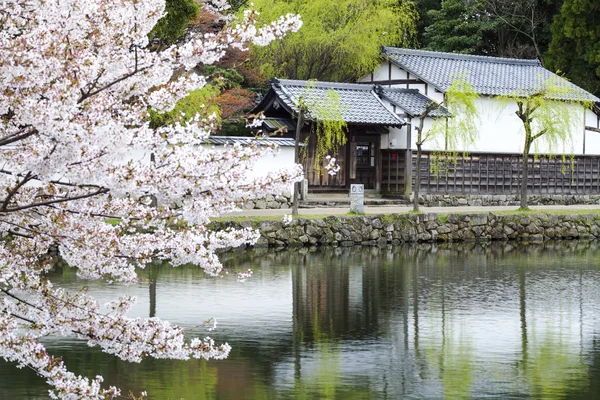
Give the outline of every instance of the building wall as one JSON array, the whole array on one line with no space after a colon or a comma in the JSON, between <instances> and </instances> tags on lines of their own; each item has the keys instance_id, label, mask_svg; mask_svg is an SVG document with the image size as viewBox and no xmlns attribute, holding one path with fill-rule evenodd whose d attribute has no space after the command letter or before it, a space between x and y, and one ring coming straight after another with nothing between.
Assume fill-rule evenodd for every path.
<instances>
[{"instance_id":1,"label":"building wall","mask_svg":"<svg viewBox=\"0 0 600 400\"><path fill-rule=\"evenodd\" d=\"M294 147L282 146L274 155L268 154L260 158L248 172L248 178L255 178L268 175L269 173L273 173L282 169L294 167ZM210 146L216 151L223 151L225 147L221 146ZM293 185L289 185L288 192L293 193Z\"/></svg>"},{"instance_id":2,"label":"building wall","mask_svg":"<svg viewBox=\"0 0 600 400\"><path fill-rule=\"evenodd\" d=\"M474 145L462 145L458 150L479 151L501 153L519 153L523 151L524 141L524 130L522 122L516 115L517 105L513 100L508 102L495 97L486 96L480 98L477 103L480 131L477 139ZM537 153L600 154L600 133L585 130L584 126L600 127L599 117L590 110L584 110L584 107L572 105L573 113L577 113L576 122L572 129L571 136L571 141L557 148L551 148L540 139L535 142L533 151ZM385 85L383 81L391 79L418 79L409 73L388 62L383 62L373 73L362 78L360 82L374 82L379 83L386 87L418 89L422 93L438 103L444 102L444 95L432 86L428 84L407 84ZM389 134L382 136L382 149L405 149L407 145L407 131L410 127L406 126L401 128L391 128ZM443 135L438 135L435 139L424 143L423 150L445 150L445 140ZM411 125L411 148L416 149L417 128L419 124L419 118L412 118ZM424 132L432 128L434 122L433 118L427 118L424 127ZM399 114L406 112L396 107L395 112ZM395 109L391 104L385 103L391 109Z\"/></svg>"}]
</instances>

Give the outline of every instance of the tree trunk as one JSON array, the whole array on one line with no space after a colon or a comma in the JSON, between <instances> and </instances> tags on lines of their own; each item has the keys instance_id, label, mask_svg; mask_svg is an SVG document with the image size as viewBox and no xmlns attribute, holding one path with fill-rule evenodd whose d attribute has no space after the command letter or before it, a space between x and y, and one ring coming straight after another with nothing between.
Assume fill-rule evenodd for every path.
<instances>
[{"instance_id":1,"label":"tree trunk","mask_svg":"<svg viewBox=\"0 0 600 400\"><path fill-rule=\"evenodd\" d=\"M525 147L524 145L522 164L522 168L523 172L521 185L520 206L521 209L528 209L528 189L527 185L528 181L528 160L530 151L531 143L531 135L526 132Z\"/></svg>"},{"instance_id":2,"label":"tree trunk","mask_svg":"<svg viewBox=\"0 0 600 400\"><path fill-rule=\"evenodd\" d=\"M303 113L300 109L298 116L295 135L294 158L294 162L298 165L300 156L299 153L299 144L302 126L303 124ZM298 202L299 192L301 188L300 182L295 182L294 185L293 197L292 210L292 215L298 215Z\"/></svg>"},{"instance_id":3,"label":"tree trunk","mask_svg":"<svg viewBox=\"0 0 600 400\"><path fill-rule=\"evenodd\" d=\"M413 203L413 212L419 212L419 201L421 170L421 162L422 148L422 144L419 136L419 139L416 144L417 150L416 170L415 177L415 182L413 194L414 194ZM420 132L419 135L420 137Z\"/></svg>"}]
</instances>

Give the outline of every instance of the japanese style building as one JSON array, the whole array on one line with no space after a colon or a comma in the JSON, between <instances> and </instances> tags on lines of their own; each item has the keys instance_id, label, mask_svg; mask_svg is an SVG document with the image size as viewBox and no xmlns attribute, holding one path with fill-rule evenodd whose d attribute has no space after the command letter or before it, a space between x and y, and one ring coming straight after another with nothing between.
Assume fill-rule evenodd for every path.
<instances>
[{"instance_id":1,"label":"japanese style building","mask_svg":"<svg viewBox=\"0 0 600 400\"><path fill-rule=\"evenodd\" d=\"M384 60L378 68L355 84L272 79L268 92L254 111L264 113L263 129L273 132L285 127L287 137L296 137L296 121L301 100L312 99L299 136L301 141L307 140L307 154L304 164L310 191L346 191L351 183L362 183L366 188L393 195L405 196L411 193L414 179L416 130L429 102L443 103L447 91L456 77L467 81L480 96L477 102L480 130L475 144L456 149L447 149L445 143L428 142L424 146L421 179L422 193L469 194L519 193L523 141L523 126L515 113L517 106L515 101L509 102L503 97L517 93L525 96L537 92L550 78L568 87L577 98L599 104L600 99L543 68L539 61L499 58L383 47ZM543 146L536 149L538 155L531 157L529 185L531 194L600 194L600 119L597 113L574 104L572 112L577 114L577 125L572 127L572 142L561 151L575 157L565 160L559 156L543 156L550 152ZM342 117L348 126L347 143L335 154L342 169L335 177L314 169L315 137L310 134L316 118L310 107L324 104L327 93L336 93ZM440 174L431 172L430 163L434 155L446 151L455 151L461 154ZM435 119L453 117L442 106L425 117L424 129L431 127Z\"/></svg>"}]
</instances>

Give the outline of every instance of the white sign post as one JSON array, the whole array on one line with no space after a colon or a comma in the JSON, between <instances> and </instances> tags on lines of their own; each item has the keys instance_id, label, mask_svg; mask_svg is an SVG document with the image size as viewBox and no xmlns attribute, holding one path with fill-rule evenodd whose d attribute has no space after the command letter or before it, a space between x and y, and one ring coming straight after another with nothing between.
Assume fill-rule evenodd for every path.
<instances>
[{"instance_id":1,"label":"white sign post","mask_svg":"<svg viewBox=\"0 0 600 400\"><path fill-rule=\"evenodd\" d=\"M364 184L351 184L350 195L350 212L358 214L364 214Z\"/></svg>"}]
</instances>

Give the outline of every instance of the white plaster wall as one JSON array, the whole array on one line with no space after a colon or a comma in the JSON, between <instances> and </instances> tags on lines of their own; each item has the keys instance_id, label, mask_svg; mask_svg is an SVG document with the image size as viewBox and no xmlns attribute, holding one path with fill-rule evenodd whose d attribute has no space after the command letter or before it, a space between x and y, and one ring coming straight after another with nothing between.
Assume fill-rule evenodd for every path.
<instances>
[{"instance_id":1,"label":"white plaster wall","mask_svg":"<svg viewBox=\"0 0 600 400\"><path fill-rule=\"evenodd\" d=\"M477 102L479 117L477 123L480 128L478 137L473 145L462 144L457 150L477 151L501 153L521 153L524 145L524 130L522 122L515 114L517 107L516 102L506 102L493 97L482 97ZM564 145L565 153L583 154L583 137L584 133L583 108L579 106L572 106L572 112L577 114L576 121L572 131L572 140ZM600 134L595 138L588 132L586 136L586 154L600 154ZM539 139L533 147L534 152L543 153L563 153L563 147L551 149L543 140ZM429 150L443 150L445 143L443 135L438 135L437 141L426 142L422 148ZM433 119L427 118L424 131L429 130L433 123ZM413 148L416 142L416 131L413 131ZM418 122L413 122L413 130Z\"/></svg>"},{"instance_id":2,"label":"white plaster wall","mask_svg":"<svg viewBox=\"0 0 600 400\"><path fill-rule=\"evenodd\" d=\"M470 146L467 150L478 151L519 153L523 150L524 142L524 130L522 122L515 113L517 106L515 101L508 102L492 97L483 97L478 100L478 107L481 130L475 146ZM564 153L583 154L583 147L584 123L582 106L569 106L572 113L576 114L575 121L571 133L571 140L558 148L550 148L542 137L534 142L533 151L539 153Z\"/></svg>"},{"instance_id":3,"label":"white plaster wall","mask_svg":"<svg viewBox=\"0 0 600 400\"><path fill-rule=\"evenodd\" d=\"M396 148L394 147L390 147L390 135L389 133L387 134L381 134L380 139L380 148L383 150L391 148ZM391 131L397 128L390 128L390 132Z\"/></svg>"},{"instance_id":4,"label":"white plaster wall","mask_svg":"<svg viewBox=\"0 0 600 400\"><path fill-rule=\"evenodd\" d=\"M445 139L444 132L440 132L434 136L432 136L423 143L422 150L443 150L445 145ZM413 118L412 121L411 148L416 150L416 144L418 137L418 129L420 122L421 118ZM425 135L430 132L433 127L436 120L429 117L425 119L423 126L423 131ZM436 123L445 125L445 119L441 119Z\"/></svg>"},{"instance_id":5,"label":"white plaster wall","mask_svg":"<svg viewBox=\"0 0 600 400\"><path fill-rule=\"evenodd\" d=\"M585 131L585 154L591 154L596 155L600 154L600 133L591 131ZM600 128L600 118L596 114L589 110L586 111L585 125L592 127Z\"/></svg>"},{"instance_id":6,"label":"white plaster wall","mask_svg":"<svg viewBox=\"0 0 600 400\"><path fill-rule=\"evenodd\" d=\"M280 147L278 152L273 155L266 155L257 160L253 167L247 172L249 178L254 178L263 176L280 170L284 168L291 168L294 164L294 147ZM217 151L223 151L225 147L221 146L209 146ZM289 185L288 190L291 194L293 191L293 185Z\"/></svg>"},{"instance_id":7,"label":"white plaster wall","mask_svg":"<svg viewBox=\"0 0 600 400\"><path fill-rule=\"evenodd\" d=\"M383 147L384 143L383 142L383 135L382 138L382 148L389 149L406 149L406 138L408 126L404 126L400 128L391 128L389 135L385 135L386 139L385 147Z\"/></svg>"},{"instance_id":8,"label":"white plaster wall","mask_svg":"<svg viewBox=\"0 0 600 400\"><path fill-rule=\"evenodd\" d=\"M399 79L410 79L410 76L408 72L399 68L394 64L392 64L391 69L392 67L391 74L392 78L390 78L394 80Z\"/></svg>"},{"instance_id":9,"label":"white plaster wall","mask_svg":"<svg viewBox=\"0 0 600 400\"><path fill-rule=\"evenodd\" d=\"M382 62L373 72L372 74L368 74L363 77L358 81L361 82L372 82L373 80L377 81L378 80L388 80L389 78L389 69L388 62Z\"/></svg>"}]
</instances>

